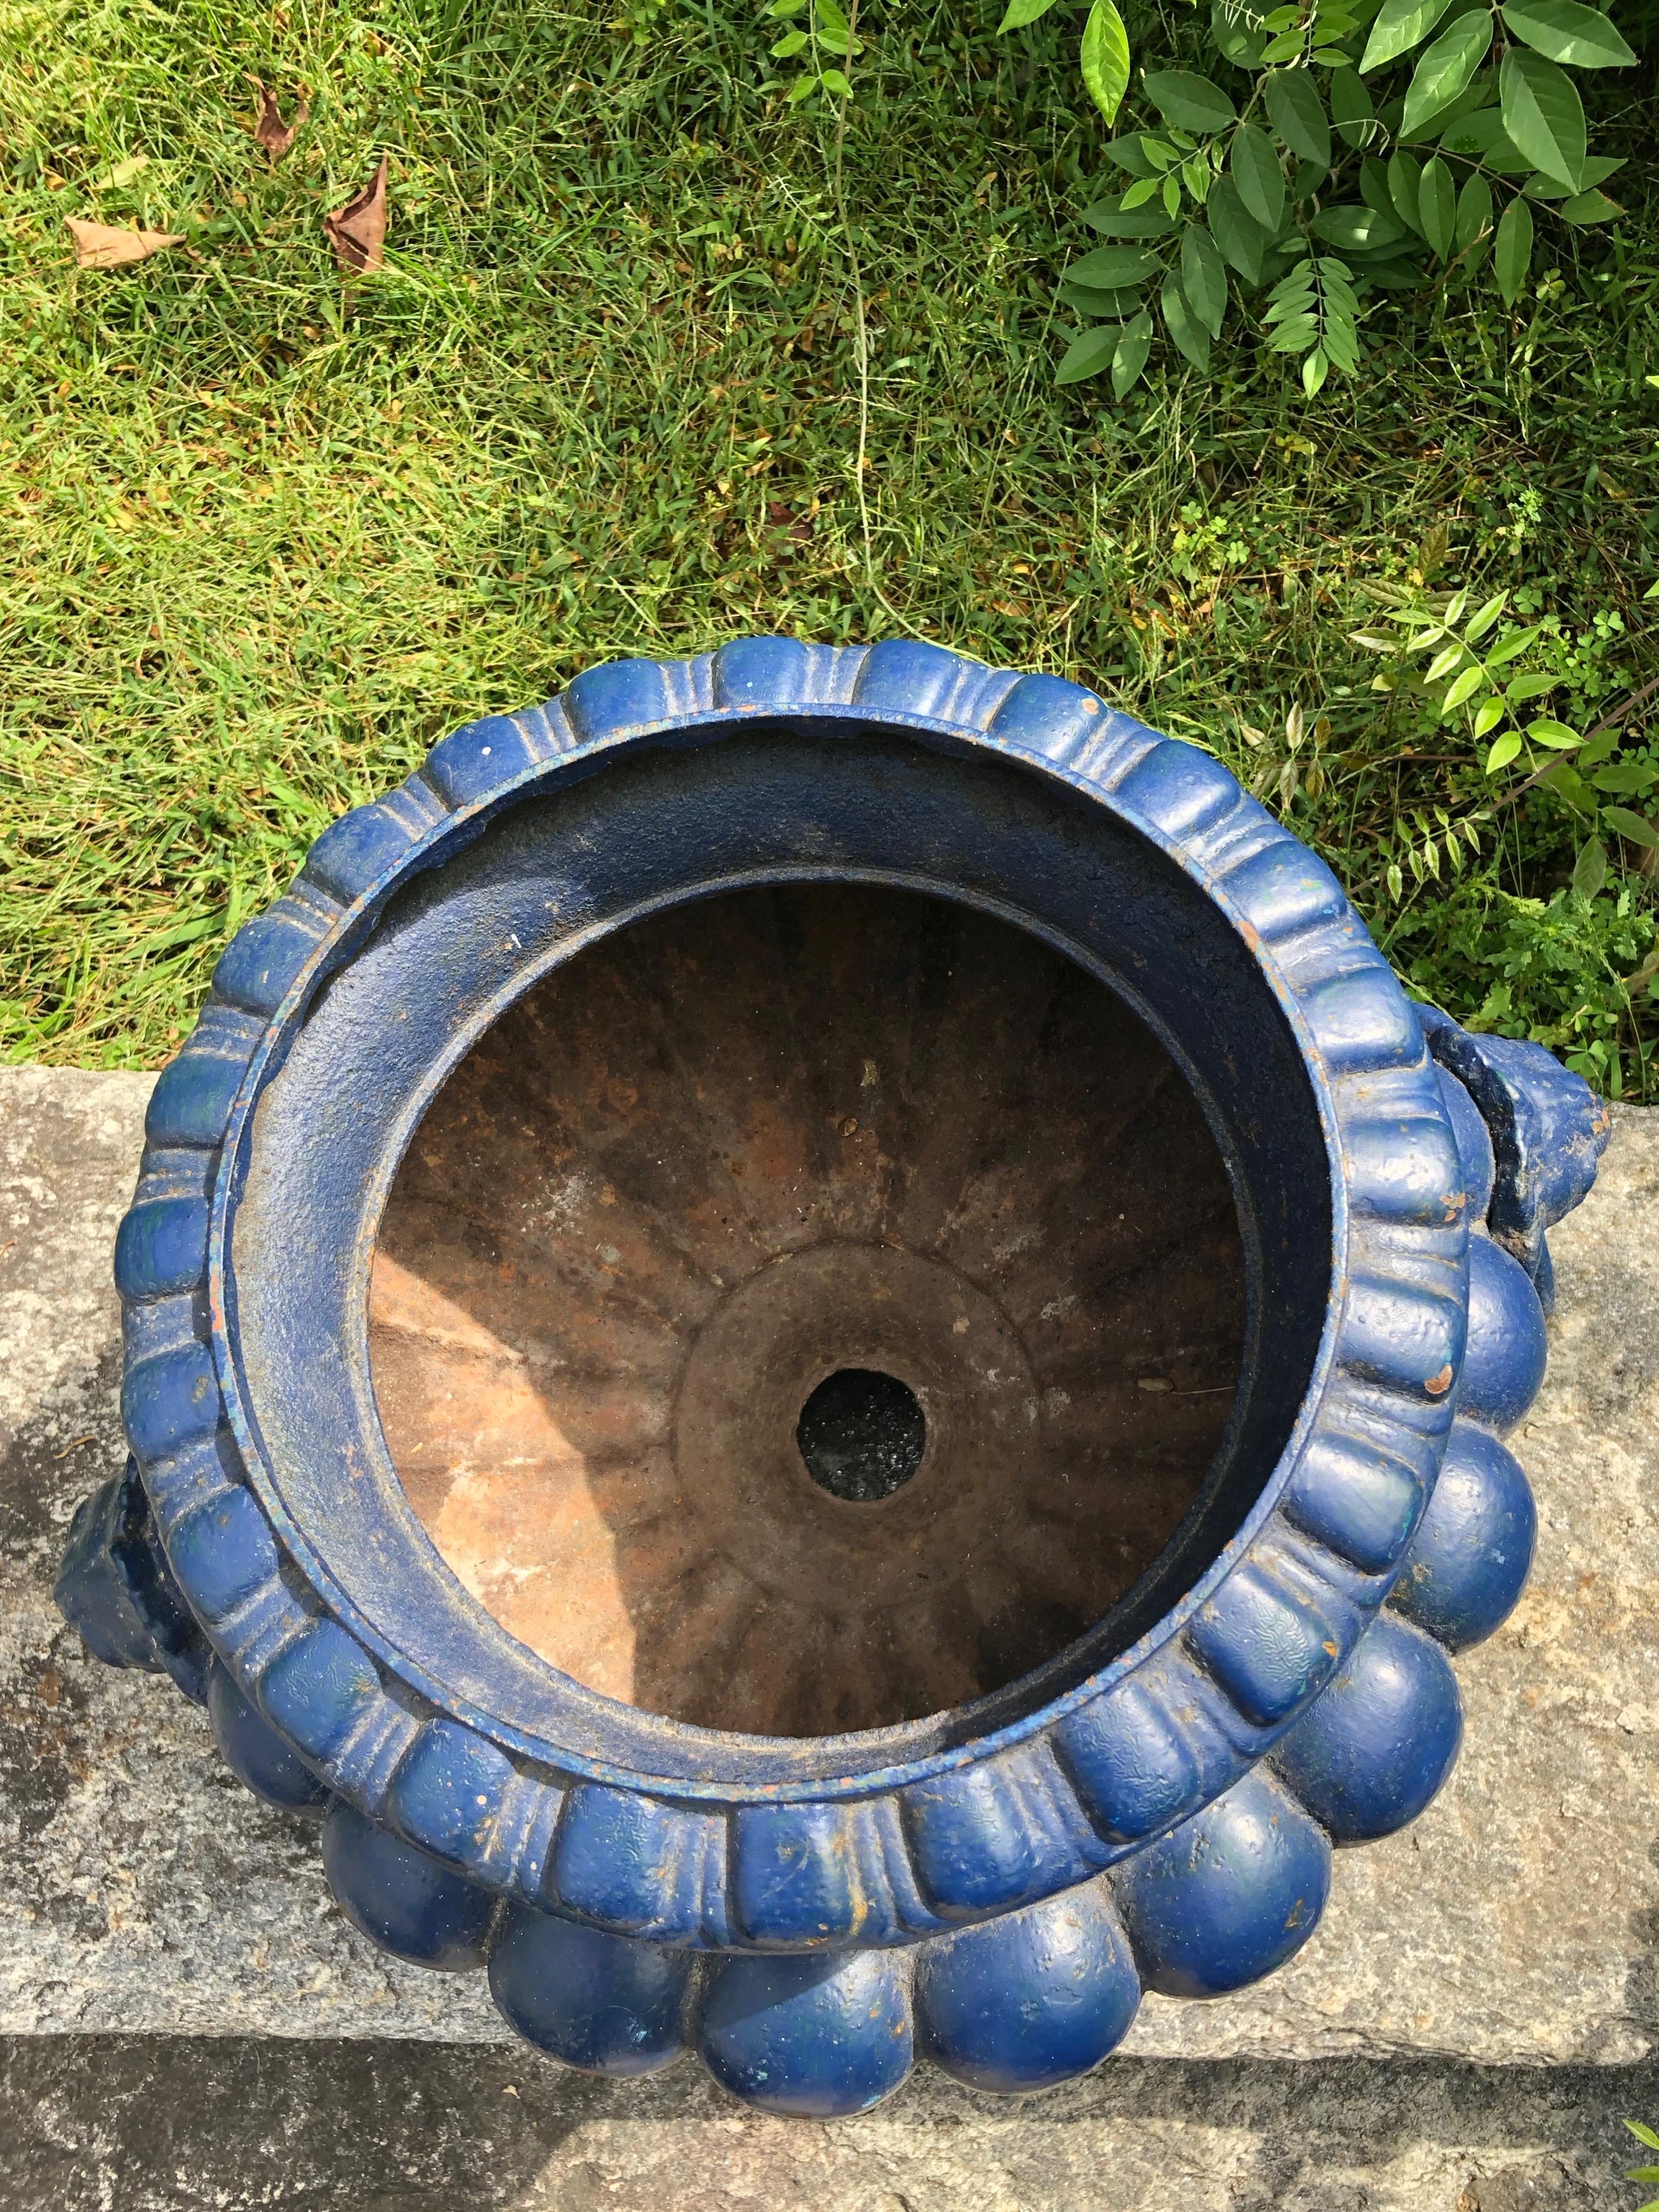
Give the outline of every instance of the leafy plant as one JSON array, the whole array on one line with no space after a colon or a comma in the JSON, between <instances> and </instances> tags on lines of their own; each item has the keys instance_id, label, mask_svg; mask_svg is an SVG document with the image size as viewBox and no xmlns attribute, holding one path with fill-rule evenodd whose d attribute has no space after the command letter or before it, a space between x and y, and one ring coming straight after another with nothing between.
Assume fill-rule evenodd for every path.
<instances>
[{"instance_id":1,"label":"leafy plant","mask_svg":"<svg viewBox=\"0 0 1659 2212\"><path fill-rule=\"evenodd\" d=\"M1535 705L1561 687L1564 677L1540 659L1558 635L1547 623L1525 627L1504 619L1510 595L1501 592L1470 611L1468 592L1460 590L1435 611L1420 599L1384 611L1401 633L1355 632L1354 642L1400 660L1430 653L1421 680L1440 720L1465 729L1472 747L1485 746L1481 766L1492 781L1519 768L1522 778L1455 828L1445 820L1449 850L1461 835L1478 851L1479 825L1536 788L1548 792L1575 817L1583 842L1574 869L1574 887L1592 896L1607 878L1609 841L1621 840L1646 854L1659 853L1659 829L1635 807L1659 788L1659 768L1648 748L1623 751L1617 717L1584 733L1557 717L1534 711ZM1427 865L1437 877L1431 836L1427 848L1406 845L1407 857L1419 883ZM1396 899L1404 889L1401 864L1391 861L1389 884Z\"/></svg>"},{"instance_id":2,"label":"leafy plant","mask_svg":"<svg viewBox=\"0 0 1659 2212\"><path fill-rule=\"evenodd\" d=\"M843 65L862 50L863 43L836 0L772 0L763 14L787 25L769 50L773 60L798 62L798 73L785 88L778 80L769 81L762 91L783 89L787 101L798 106L822 93L842 100L850 97L853 90Z\"/></svg>"},{"instance_id":3,"label":"leafy plant","mask_svg":"<svg viewBox=\"0 0 1659 2212\"><path fill-rule=\"evenodd\" d=\"M1624 2124L1632 2134L1646 2148L1659 2153L1659 2132L1642 2124L1627 2121ZM1638 2167L1627 2172L1626 2179L1649 2185L1659 2183L1659 2165ZM1659 2197L1638 2209L1638 2212L1659 2212Z\"/></svg>"},{"instance_id":4,"label":"leafy plant","mask_svg":"<svg viewBox=\"0 0 1659 2212\"><path fill-rule=\"evenodd\" d=\"M1621 1098L1628 1086L1644 1099L1650 1096L1651 1048L1643 1033L1643 1021L1652 1015L1654 918L1632 882L1570 883L1543 899L1509 892L1489 879L1473 878L1449 892L1432 918L1440 927L1442 957L1413 957L1401 943L1389 946L1409 985L1440 1002L1448 970L1457 970L1465 993L1470 971L1493 975L1483 997L1464 1000L1459 1017L1472 1029L1543 1042L1607 1097Z\"/></svg>"},{"instance_id":5,"label":"leafy plant","mask_svg":"<svg viewBox=\"0 0 1659 2212\"><path fill-rule=\"evenodd\" d=\"M1246 0L1214 0L1208 28L1218 76L1179 68L1147 70L1139 87L1147 124L1111 141L1105 152L1127 182L1082 210L1082 221L1108 241L1066 270L1058 296L1080 323L1058 368L1062 384L1109 373L1120 398L1140 378L1152 352L1157 320L1177 352L1200 371L1242 299L1267 294L1261 325L1271 349L1297 359L1305 392L1317 392L1333 368L1352 374L1361 362L1360 324L1376 293L1460 286L1486 270L1507 307L1520 301L1533 262L1539 216L1577 227L1606 222L1621 211L1601 188L1622 164L1590 152L1575 71L1630 67L1638 57L1606 15L1578 0L1301 0L1261 13ZM1093 0L1079 58L1085 86L1109 122L1115 120L1130 81L1128 43L1112 0ZM1013 0L1000 28L1011 33L1035 23L1055 0Z\"/></svg>"}]
</instances>

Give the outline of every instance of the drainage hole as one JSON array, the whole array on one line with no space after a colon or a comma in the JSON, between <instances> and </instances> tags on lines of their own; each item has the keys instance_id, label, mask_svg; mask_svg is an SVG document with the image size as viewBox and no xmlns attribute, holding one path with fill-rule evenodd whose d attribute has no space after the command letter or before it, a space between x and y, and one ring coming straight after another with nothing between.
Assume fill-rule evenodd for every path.
<instances>
[{"instance_id":1,"label":"drainage hole","mask_svg":"<svg viewBox=\"0 0 1659 2212\"><path fill-rule=\"evenodd\" d=\"M832 1373L813 1390L802 1408L796 1431L798 1444L809 1474L822 1489L847 1502L875 1503L891 1496L915 1475L923 1456L927 1434L925 1416L915 1393L894 1376L875 1370L848 1367Z\"/></svg>"}]
</instances>

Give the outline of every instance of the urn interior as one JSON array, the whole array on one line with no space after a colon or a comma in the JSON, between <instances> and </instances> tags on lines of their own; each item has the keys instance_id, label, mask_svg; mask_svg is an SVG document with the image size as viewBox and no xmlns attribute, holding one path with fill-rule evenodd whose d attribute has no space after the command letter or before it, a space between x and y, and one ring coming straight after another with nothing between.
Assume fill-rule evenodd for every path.
<instances>
[{"instance_id":1,"label":"urn interior","mask_svg":"<svg viewBox=\"0 0 1659 2212\"><path fill-rule=\"evenodd\" d=\"M1261 944L1161 836L1008 756L870 723L836 729L758 716L700 726L461 818L342 945L338 963L290 1018L231 1168L223 1294L249 1468L300 1568L411 1695L558 1769L713 1794L862 1786L1028 1727L1141 1639L1170 1632L1270 1505L1319 1392L1346 1232L1326 1080Z\"/></svg>"},{"instance_id":2,"label":"urn interior","mask_svg":"<svg viewBox=\"0 0 1659 2212\"><path fill-rule=\"evenodd\" d=\"M371 1290L371 1353L379 1413L398 1473L431 1540L473 1595L524 1644L592 1690L685 1723L763 1735L817 1736L908 1723L998 1691L1073 1644L1148 1574L1197 1503L1233 1421L1247 1324L1243 1246L1224 1162L1189 1083L1146 1025L1097 975L1011 922L939 897L869 884L791 884L731 891L638 921L556 969L500 1018L450 1077L411 1139L380 1227Z\"/></svg>"}]
</instances>

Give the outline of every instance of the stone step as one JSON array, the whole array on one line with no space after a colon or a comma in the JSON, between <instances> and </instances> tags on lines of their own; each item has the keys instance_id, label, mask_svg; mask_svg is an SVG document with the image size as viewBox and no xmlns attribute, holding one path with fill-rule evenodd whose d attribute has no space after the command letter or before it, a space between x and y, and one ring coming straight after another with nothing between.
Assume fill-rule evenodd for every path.
<instances>
[{"instance_id":1,"label":"stone step","mask_svg":"<svg viewBox=\"0 0 1659 2212\"><path fill-rule=\"evenodd\" d=\"M1087 2079L1035 2098L991 2099L925 2072L869 2115L827 2124L771 2118L735 2106L690 2063L634 2082L603 2081L539 2062L524 2048L352 2039L99 2036L0 2039L0 2107L8 2124L0 2201L12 2212L265 2212L285 2207L339 2212L1632 2212L1648 2193L1622 2178L1639 2153L1621 2124L1627 2114L1659 2112L1659 2069L1485 2068L1427 2060L1161 2061L1115 2057Z\"/></svg>"},{"instance_id":2,"label":"stone step","mask_svg":"<svg viewBox=\"0 0 1659 2212\"><path fill-rule=\"evenodd\" d=\"M1460 1664L1469 1725L1455 1779L1415 1827L1387 1842L1339 1856L1332 1903L1319 1934L1291 1966L1261 1987L1209 2006L1147 1999L1125 2057L1265 2064L1352 2060L1446 2059L1522 2069L1632 2066L1659 2041L1659 1112L1621 1112L1595 1193L1552 1237L1559 1289L1548 1383L1516 1446L1535 1482L1541 1523L1537 1573L1511 1623ZM437 1978L386 1960L349 1928L325 1888L313 1830L258 1805L222 1766L203 1717L162 1678L110 1672L88 1657L52 1608L50 1587L72 1505L123 1458L116 1405L118 1328L109 1254L138 1159L148 1076L18 1069L0 1072L0 2031L20 2036L104 2033L495 2042L507 2035L477 1978Z\"/></svg>"}]
</instances>

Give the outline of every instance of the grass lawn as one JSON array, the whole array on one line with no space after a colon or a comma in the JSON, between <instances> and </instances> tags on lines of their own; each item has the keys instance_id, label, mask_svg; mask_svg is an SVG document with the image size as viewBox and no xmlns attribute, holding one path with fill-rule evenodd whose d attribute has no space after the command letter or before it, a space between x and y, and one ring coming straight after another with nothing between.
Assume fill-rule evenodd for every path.
<instances>
[{"instance_id":1,"label":"grass lawn","mask_svg":"<svg viewBox=\"0 0 1659 2212\"><path fill-rule=\"evenodd\" d=\"M280 889L330 817L401 775L445 730L482 711L543 697L599 658L691 653L754 629L842 640L915 631L991 660L1051 667L1220 752L1334 860L1404 970L1450 1007L1573 1048L1612 1038L1629 1081L1650 1003L1619 984L1653 939L1649 879L1619 867L1601 898L1548 908L1578 840L1547 794L1508 809L1456 877L1436 815L1480 799L1467 745L1371 685L1378 662L1351 641L1381 582L1467 585L1560 622L1557 714L1589 724L1659 672L1659 273L1650 69L1611 89L1598 143L1640 156L1613 188L1632 212L1617 231L1550 240L1515 317L1486 289L1450 301L1440 328L1382 310L1359 374L1307 404L1268 356L1231 351L1212 379L1157 375L1115 410L1096 385L1057 390L1051 277L1085 240L1075 222L1103 137L1079 105L1060 38L1038 67L993 39L999 3L872 12L873 51L844 154L851 239L836 215L825 127L760 95L770 29L752 14L651 0L600 21L548 0L14 1L0 15L4 331L0 342L0 1055L93 1066L155 1066L180 1041L225 936ZM382 151L391 158L392 225L382 272L343 285L320 222L368 181ZM133 268L75 270L64 217L185 232L188 242ZM252 144L252 78L310 93L311 122L274 168ZM1385 872L1415 842L1437 871L1390 895ZM851 245L866 294L870 372L861 400ZM1283 732L1293 706L1312 733L1293 754Z\"/></svg>"}]
</instances>

